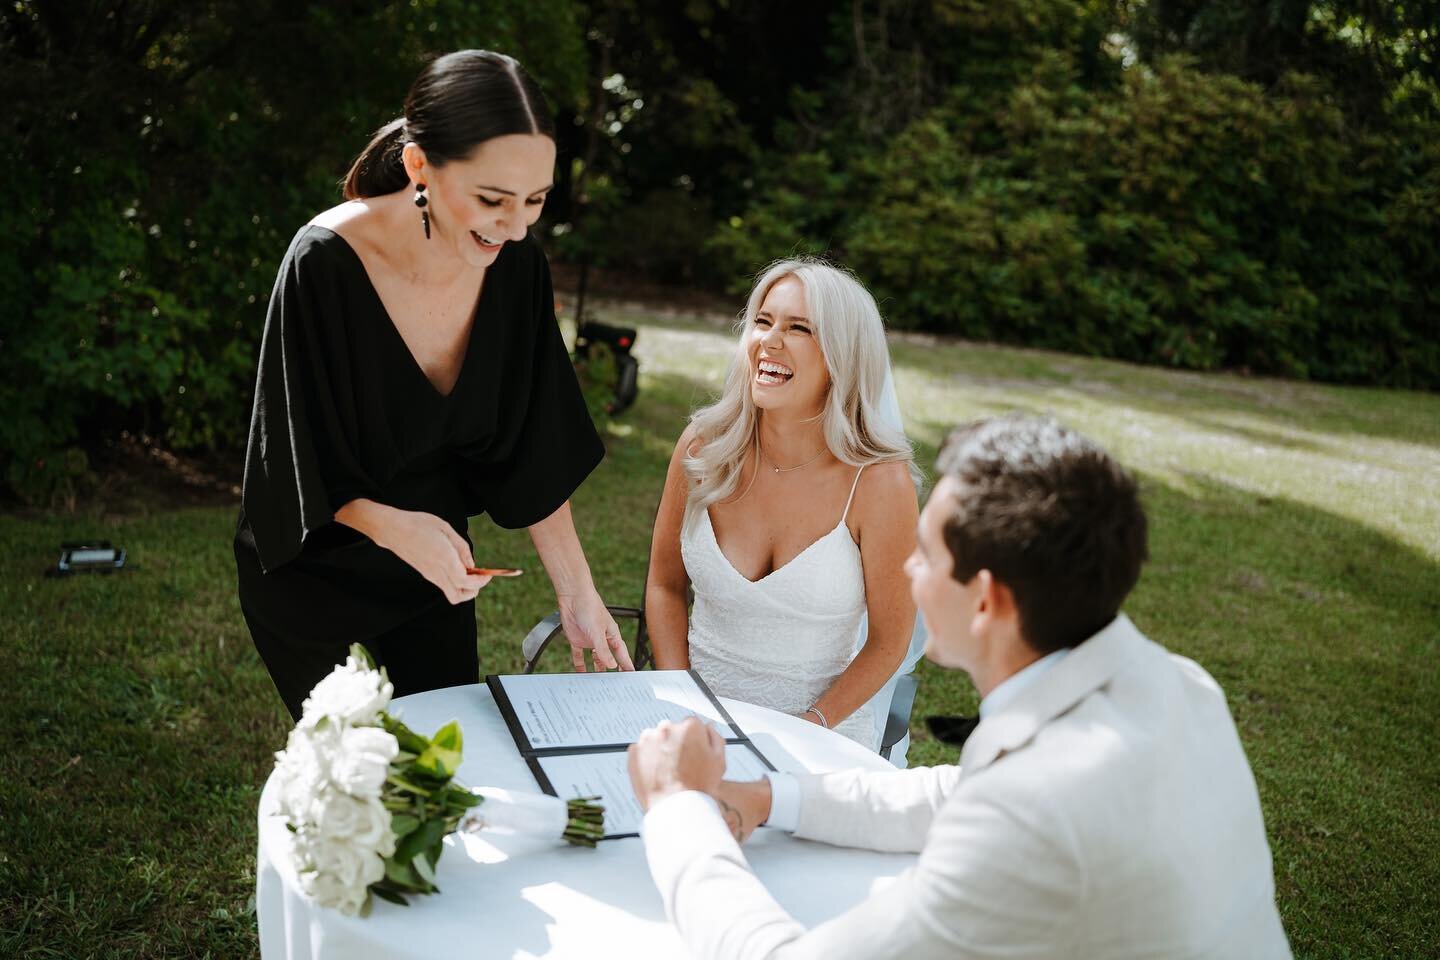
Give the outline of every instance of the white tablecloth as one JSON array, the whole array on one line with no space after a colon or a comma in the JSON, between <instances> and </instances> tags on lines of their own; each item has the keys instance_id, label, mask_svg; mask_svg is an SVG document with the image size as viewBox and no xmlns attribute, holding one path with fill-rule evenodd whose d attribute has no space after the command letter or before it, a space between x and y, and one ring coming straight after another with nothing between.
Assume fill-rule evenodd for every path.
<instances>
[{"instance_id":1,"label":"white tablecloth","mask_svg":"<svg viewBox=\"0 0 1440 960\"><path fill-rule=\"evenodd\" d=\"M450 837L437 869L440 894L413 898L406 908L375 899L371 916L360 919L317 907L298 893L294 876L281 857L286 827L274 815L274 792L268 782L260 800L257 905L261 953L266 960L399 960L403 958L476 957L678 958L687 953L666 917L649 873L640 839L605 840L592 850L512 837ZM841 914L910 866L915 857L835 848L762 828L746 843L745 852L757 874L783 906L808 926ZM398 699L392 708L414 729L429 734L453 718L460 720L465 740L464 762L457 777L468 785L539 791L485 685L440 690ZM733 718L777 769L816 772L858 767L893 770L887 762L844 737L793 717L732 700L723 701Z\"/></svg>"}]
</instances>

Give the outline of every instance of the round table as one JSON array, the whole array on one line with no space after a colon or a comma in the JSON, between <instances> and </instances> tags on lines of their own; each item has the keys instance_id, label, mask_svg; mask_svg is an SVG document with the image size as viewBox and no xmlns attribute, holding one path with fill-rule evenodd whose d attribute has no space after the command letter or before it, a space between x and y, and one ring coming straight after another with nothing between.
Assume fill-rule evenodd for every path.
<instances>
[{"instance_id":1,"label":"round table","mask_svg":"<svg viewBox=\"0 0 1440 960\"><path fill-rule=\"evenodd\" d=\"M260 799L256 898L261 952L265 960L315 960L462 957L677 958L687 952L667 918L648 871L641 839L605 840L593 850L514 836L450 836L436 873L440 894L412 898L407 908L375 899L372 915L361 919L318 907L299 894L294 873L283 860L286 828L276 815L273 777ZM913 864L915 857L831 847L762 827L745 844L747 859L777 900L800 921L811 927L844 912ZM449 688L396 699L390 709L415 730L428 734L452 719L459 719L464 734L464 760L457 777L466 784L540 792L484 684ZM840 735L786 714L724 698L733 719L777 769L789 772L817 772L860 767L894 770L884 759Z\"/></svg>"}]
</instances>

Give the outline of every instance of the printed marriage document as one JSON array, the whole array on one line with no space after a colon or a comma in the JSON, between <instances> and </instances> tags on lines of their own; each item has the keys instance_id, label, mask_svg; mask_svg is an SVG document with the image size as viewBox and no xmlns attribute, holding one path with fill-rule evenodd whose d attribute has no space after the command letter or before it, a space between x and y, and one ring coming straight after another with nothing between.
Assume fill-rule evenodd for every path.
<instances>
[{"instance_id":1,"label":"printed marriage document","mask_svg":"<svg viewBox=\"0 0 1440 960\"><path fill-rule=\"evenodd\" d=\"M726 740L726 778L751 781L763 777L771 765L732 721L714 696L691 670L586 674L509 675L487 677L487 682L520 750L540 786L549 794L566 798L597 795L605 808L605 832L607 839L637 834L642 816L629 781L627 749L643 732L664 720L679 721L695 715L712 724Z\"/></svg>"},{"instance_id":2,"label":"printed marriage document","mask_svg":"<svg viewBox=\"0 0 1440 960\"><path fill-rule=\"evenodd\" d=\"M718 704L687 670L588 674L558 674L507 676L498 677L530 749L567 748L634 743L640 733L664 720L679 721L694 714L710 722L728 740L743 736L727 720Z\"/></svg>"}]
</instances>

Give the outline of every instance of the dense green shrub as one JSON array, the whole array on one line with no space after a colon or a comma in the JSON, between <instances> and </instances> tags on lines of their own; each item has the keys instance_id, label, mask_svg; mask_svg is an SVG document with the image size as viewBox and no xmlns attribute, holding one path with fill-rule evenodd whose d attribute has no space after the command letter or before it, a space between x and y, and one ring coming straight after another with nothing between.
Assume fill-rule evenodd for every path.
<instances>
[{"instance_id":1,"label":"dense green shrub","mask_svg":"<svg viewBox=\"0 0 1440 960\"><path fill-rule=\"evenodd\" d=\"M853 201L853 181L826 151L792 154L766 176L759 202L719 225L706 244L717 265L717 277L731 294L747 293L756 275L771 261L801 254L819 254L846 244L838 234L856 214L859 206Z\"/></svg>"},{"instance_id":2,"label":"dense green shrub","mask_svg":"<svg viewBox=\"0 0 1440 960\"><path fill-rule=\"evenodd\" d=\"M838 171L803 157L765 190L736 224L719 226L711 247L743 276L778 249L827 249L846 260L874 285L892 324L1198 369L1229 367L1291 376L1424 387L1440 387L1440 264L1433 241L1440 235L1440 124L1411 117L1382 118L1374 127L1358 128L1315 78L1292 75L1273 91L1172 58L1126 72L1113 91L1084 89L1070 57L1053 51L991 108L962 86L872 153ZM836 208L834 181L843 182L866 200Z\"/></svg>"}]
</instances>

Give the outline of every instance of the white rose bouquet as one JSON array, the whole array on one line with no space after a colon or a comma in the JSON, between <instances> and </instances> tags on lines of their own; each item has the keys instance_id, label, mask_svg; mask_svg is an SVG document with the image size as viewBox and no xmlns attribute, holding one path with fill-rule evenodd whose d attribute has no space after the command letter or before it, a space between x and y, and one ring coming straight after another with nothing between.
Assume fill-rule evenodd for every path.
<instances>
[{"instance_id":1,"label":"white rose bouquet","mask_svg":"<svg viewBox=\"0 0 1440 960\"><path fill-rule=\"evenodd\" d=\"M368 915L372 895L404 906L406 895L437 892L434 868L443 849L442 838L454 831L474 832L485 829L548 835L591 848L603 834L603 809L590 798L567 801L541 794L520 794L492 788L470 789L452 780L462 758L462 734L454 720L428 738L417 734L386 711L394 690L383 669L377 670L364 647L355 643L346 662L319 682L304 703L302 717L276 760L279 809L291 834L290 854L303 892L321 905L335 907L348 914Z\"/></svg>"}]
</instances>

